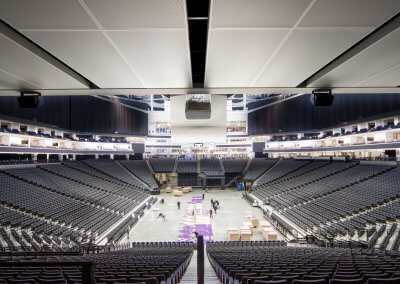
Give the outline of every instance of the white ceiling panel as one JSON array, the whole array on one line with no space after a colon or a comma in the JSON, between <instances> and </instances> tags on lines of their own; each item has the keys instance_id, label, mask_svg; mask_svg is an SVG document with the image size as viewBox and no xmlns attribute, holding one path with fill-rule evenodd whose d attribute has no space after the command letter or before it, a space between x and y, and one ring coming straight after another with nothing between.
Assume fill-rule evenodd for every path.
<instances>
[{"instance_id":1,"label":"white ceiling panel","mask_svg":"<svg viewBox=\"0 0 400 284\"><path fill-rule=\"evenodd\" d=\"M294 31L284 45L269 63L254 83L253 87L262 86L276 86L295 87L348 48L372 30L368 28L345 29L341 28L313 29L315 28L302 28Z\"/></svg>"},{"instance_id":2,"label":"white ceiling panel","mask_svg":"<svg viewBox=\"0 0 400 284\"><path fill-rule=\"evenodd\" d=\"M24 80L8 73L3 70L0 70L0 89L35 89L39 87Z\"/></svg>"},{"instance_id":3,"label":"white ceiling panel","mask_svg":"<svg viewBox=\"0 0 400 284\"><path fill-rule=\"evenodd\" d=\"M186 28L186 11L185 0L112 0L84 0L89 9L100 23L104 29L120 29L143 28Z\"/></svg>"},{"instance_id":4,"label":"white ceiling panel","mask_svg":"<svg viewBox=\"0 0 400 284\"><path fill-rule=\"evenodd\" d=\"M151 86L154 88L170 88L174 87L183 88L191 87L191 71L188 47L187 30L139 30L137 31L116 31L108 33L115 44L138 73L147 86Z\"/></svg>"},{"instance_id":5,"label":"white ceiling panel","mask_svg":"<svg viewBox=\"0 0 400 284\"><path fill-rule=\"evenodd\" d=\"M32 84L41 88L81 88L85 86L71 77L45 61L9 39L3 35L0 35L0 48L1 52L0 61L0 69L5 71Z\"/></svg>"},{"instance_id":6,"label":"white ceiling panel","mask_svg":"<svg viewBox=\"0 0 400 284\"><path fill-rule=\"evenodd\" d=\"M4 20L18 29L73 29L77 28L84 29L89 29L96 28L94 21L89 16L82 7L77 0L36 0L32 1L22 0L0 0L0 18Z\"/></svg>"},{"instance_id":7,"label":"white ceiling panel","mask_svg":"<svg viewBox=\"0 0 400 284\"><path fill-rule=\"evenodd\" d=\"M400 64L381 73L361 82L356 84L355 87L372 87L379 86L392 87L396 87L400 86Z\"/></svg>"},{"instance_id":8,"label":"white ceiling panel","mask_svg":"<svg viewBox=\"0 0 400 284\"><path fill-rule=\"evenodd\" d=\"M209 38L208 51L206 66L206 73L205 86L210 87L237 87L241 86L248 87L261 68L264 63L271 56L278 45L288 32L288 29L257 29L255 30L211 30Z\"/></svg>"},{"instance_id":9,"label":"white ceiling panel","mask_svg":"<svg viewBox=\"0 0 400 284\"><path fill-rule=\"evenodd\" d=\"M264 27L268 28L285 27L292 27L307 7L311 2L311 0L212 0L211 11L211 28L234 28L253 27L257 28Z\"/></svg>"},{"instance_id":10,"label":"white ceiling panel","mask_svg":"<svg viewBox=\"0 0 400 284\"><path fill-rule=\"evenodd\" d=\"M140 80L118 54L110 43L101 31L28 31L24 33L61 60L100 87L105 88L130 88L143 87Z\"/></svg>"},{"instance_id":11,"label":"white ceiling panel","mask_svg":"<svg viewBox=\"0 0 400 284\"><path fill-rule=\"evenodd\" d=\"M329 72L311 85L313 87L320 87L318 86L329 87L354 86L359 84L363 85L364 83L368 85L372 82L378 84L379 76L370 82L367 80L374 78L377 74L381 74L382 84L387 84L390 82L384 81L390 78L390 72L386 75L382 74L386 71L400 64L400 29L397 29L396 31L388 35L341 65ZM390 86L396 86L399 84L399 80L397 79L390 83ZM383 87L386 85L378 85Z\"/></svg>"},{"instance_id":12,"label":"white ceiling panel","mask_svg":"<svg viewBox=\"0 0 400 284\"><path fill-rule=\"evenodd\" d=\"M299 27L376 27L380 25L400 11L400 0L317 0L300 23Z\"/></svg>"}]
</instances>

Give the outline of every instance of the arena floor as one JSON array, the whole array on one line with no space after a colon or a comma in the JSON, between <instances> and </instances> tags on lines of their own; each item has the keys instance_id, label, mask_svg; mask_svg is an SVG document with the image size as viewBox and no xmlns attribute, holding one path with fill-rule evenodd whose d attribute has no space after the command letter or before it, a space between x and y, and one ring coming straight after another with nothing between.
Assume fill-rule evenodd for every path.
<instances>
[{"instance_id":1,"label":"arena floor","mask_svg":"<svg viewBox=\"0 0 400 284\"><path fill-rule=\"evenodd\" d=\"M184 221L186 207L191 201L193 196L200 195L204 192L200 189L195 189L181 197L175 197L168 193L163 193L158 196L159 200L145 216L130 232L129 241L177 241ZM231 227L235 227L239 228L244 220L245 216L251 215L257 217L261 220L265 220L260 209L253 207L242 198L242 193L234 189L228 189L224 190L216 189L209 189L209 193L205 193L205 198L203 202L203 210L209 211L211 207L211 199L218 200L220 204L220 208L211 220L213 235L215 241L220 241L227 240L227 228ZM252 237L252 240L261 240L262 236L258 227ZM161 218L157 218L160 212L166 215L167 219L164 223ZM181 209L177 210L177 201L181 201ZM277 239L284 240L283 236L279 234ZM164 198L164 204L159 203L162 198ZM155 208L159 208L159 211L154 211Z\"/></svg>"}]
</instances>

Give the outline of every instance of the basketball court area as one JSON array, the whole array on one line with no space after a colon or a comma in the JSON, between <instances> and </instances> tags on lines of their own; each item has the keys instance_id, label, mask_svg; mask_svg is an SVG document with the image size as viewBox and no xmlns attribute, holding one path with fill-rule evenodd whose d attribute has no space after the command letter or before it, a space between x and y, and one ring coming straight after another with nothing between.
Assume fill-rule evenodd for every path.
<instances>
[{"instance_id":1,"label":"basketball court area","mask_svg":"<svg viewBox=\"0 0 400 284\"><path fill-rule=\"evenodd\" d=\"M240 227L246 216L258 217L260 221L265 220L260 208L253 207L241 197L243 192L232 189L222 190L218 189L209 189L207 193L200 189L196 189L180 197L175 197L170 193L161 193L158 200L164 199L164 205L159 201L131 231L129 237L130 241L140 242L143 241L166 241L179 240L179 236L185 221L186 213L186 208L192 201L192 197L196 196L200 196L205 192L205 197L203 201L203 211L208 213L211 208L211 199L218 200L220 204L220 208L211 220L212 233L215 241L223 241L227 240L227 229L231 227ZM260 228L256 228L251 240L262 240ZM160 212L166 215L166 220L164 223L161 218L157 218ZM181 201L181 209L177 210L177 201ZM284 240L284 237L278 232L278 240Z\"/></svg>"}]
</instances>

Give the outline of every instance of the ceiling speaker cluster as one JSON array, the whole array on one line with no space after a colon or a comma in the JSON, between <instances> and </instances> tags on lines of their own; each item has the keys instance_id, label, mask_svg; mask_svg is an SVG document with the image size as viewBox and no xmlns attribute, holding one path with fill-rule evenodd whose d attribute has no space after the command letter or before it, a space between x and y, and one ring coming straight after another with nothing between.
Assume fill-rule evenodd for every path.
<instances>
[{"instance_id":1,"label":"ceiling speaker cluster","mask_svg":"<svg viewBox=\"0 0 400 284\"><path fill-rule=\"evenodd\" d=\"M318 90L314 90L311 95L310 98L311 103L315 106L331 106L333 103L334 97L332 94L330 89L316 89Z\"/></svg>"},{"instance_id":2,"label":"ceiling speaker cluster","mask_svg":"<svg viewBox=\"0 0 400 284\"><path fill-rule=\"evenodd\" d=\"M43 98L41 95L41 93L33 91L23 91L20 93L20 97L17 98L18 102L20 108L38 108L44 104Z\"/></svg>"},{"instance_id":3,"label":"ceiling speaker cluster","mask_svg":"<svg viewBox=\"0 0 400 284\"><path fill-rule=\"evenodd\" d=\"M190 95L188 99L186 101L185 109L185 113L186 119L210 119L211 115L211 104L210 95Z\"/></svg>"}]
</instances>

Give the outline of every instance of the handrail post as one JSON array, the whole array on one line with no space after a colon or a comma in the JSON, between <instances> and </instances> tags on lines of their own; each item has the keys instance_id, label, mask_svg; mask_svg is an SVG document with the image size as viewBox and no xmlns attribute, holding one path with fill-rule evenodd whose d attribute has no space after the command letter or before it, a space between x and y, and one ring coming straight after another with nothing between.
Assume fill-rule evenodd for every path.
<instances>
[{"instance_id":1,"label":"handrail post","mask_svg":"<svg viewBox=\"0 0 400 284\"><path fill-rule=\"evenodd\" d=\"M93 263L91 262L86 262L82 264L82 283L94 284L94 276Z\"/></svg>"},{"instance_id":2,"label":"handrail post","mask_svg":"<svg viewBox=\"0 0 400 284\"><path fill-rule=\"evenodd\" d=\"M197 283L200 284L204 284L204 244L203 237L202 235L198 235L197 238Z\"/></svg>"}]
</instances>

